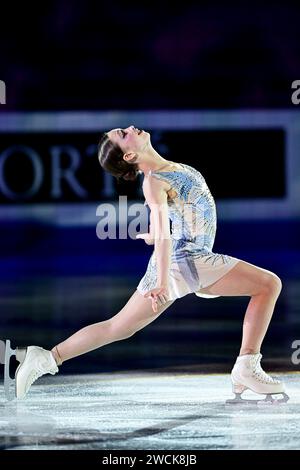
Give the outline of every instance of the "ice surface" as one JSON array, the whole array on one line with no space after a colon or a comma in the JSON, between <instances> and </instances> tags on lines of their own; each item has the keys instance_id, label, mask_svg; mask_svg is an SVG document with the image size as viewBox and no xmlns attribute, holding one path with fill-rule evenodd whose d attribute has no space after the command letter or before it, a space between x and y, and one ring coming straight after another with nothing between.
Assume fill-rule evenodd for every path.
<instances>
[{"instance_id":1,"label":"ice surface","mask_svg":"<svg viewBox=\"0 0 300 470\"><path fill-rule=\"evenodd\" d=\"M300 409L299 372L275 374L283 380L290 398L289 402L283 405L249 406L225 406L226 399L232 398L230 374L169 373L158 371L127 371L88 375L70 375L44 376L33 385L25 399L6 402L2 384L0 388L0 449L67 449L103 449L114 450L118 449L165 450L185 449L190 450L215 449L300 449ZM248 397L258 397L248 391Z\"/></svg>"}]
</instances>

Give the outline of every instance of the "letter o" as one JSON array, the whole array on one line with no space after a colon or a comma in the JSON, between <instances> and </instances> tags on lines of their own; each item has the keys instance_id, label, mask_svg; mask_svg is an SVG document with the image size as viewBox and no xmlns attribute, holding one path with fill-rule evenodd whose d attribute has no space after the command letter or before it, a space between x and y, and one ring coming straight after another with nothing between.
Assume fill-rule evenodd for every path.
<instances>
[{"instance_id":1,"label":"letter o","mask_svg":"<svg viewBox=\"0 0 300 470\"><path fill-rule=\"evenodd\" d=\"M0 191L8 198L12 200L22 200L29 199L37 193L41 186L43 179L43 167L38 154L34 150L29 147L20 145L16 145L8 148L0 154ZM30 188L26 191L22 193L16 193L11 190L8 186L5 180L4 175L4 170L5 164L8 158L15 152L20 152L27 156L30 160L32 164L34 171L34 177L33 182Z\"/></svg>"}]
</instances>

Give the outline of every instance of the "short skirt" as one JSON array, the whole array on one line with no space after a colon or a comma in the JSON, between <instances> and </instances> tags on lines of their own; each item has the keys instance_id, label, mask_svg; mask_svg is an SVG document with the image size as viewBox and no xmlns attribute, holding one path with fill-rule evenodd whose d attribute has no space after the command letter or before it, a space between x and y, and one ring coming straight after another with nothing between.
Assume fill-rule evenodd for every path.
<instances>
[{"instance_id":1,"label":"short skirt","mask_svg":"<svg viewBox=\"0 0 300 470\"><path fill-rule=\"evenodd\" d=\"M174 300L188 294L193 293L199 297L210 298L218 297L221 295L214 295L202 293L201 289L206 288L220 279L236 265L240 261L238 258L228 255L205 251L188 256L181 256L171 262L169 284L169 299ZM146 272L138 284L137 289L142 295L156 287L157 273L155 256L154 251L149 260Z\"/></svg>"}]
</instances>

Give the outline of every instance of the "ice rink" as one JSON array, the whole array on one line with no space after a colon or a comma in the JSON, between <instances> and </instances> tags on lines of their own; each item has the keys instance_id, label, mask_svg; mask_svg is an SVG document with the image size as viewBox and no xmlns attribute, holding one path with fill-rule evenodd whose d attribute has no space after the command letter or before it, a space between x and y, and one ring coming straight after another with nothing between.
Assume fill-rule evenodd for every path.
<instances>
[{"instance_id":1,"label":"ice rink","mask_svg":"<svg viewBox=\"0 0 300 470\"><path fill-rule=\"evenodd\" d=\"M300 407L299 372L272 374L283 380L290 398L287 404L263 405L225 405L226 400L232 398L230 374L200 374L191 370L177 372L175 367L173 372L161 370L129 371L82 375L43 376L33 385L25 399L8 402L4 397L3 387L0 388L0 436L1 450L85 450L89 449L118 450L272 450L295 450L300 448ZM260 397L248 391L242 396L254 398Z\"/></svg>"}]
</instances>

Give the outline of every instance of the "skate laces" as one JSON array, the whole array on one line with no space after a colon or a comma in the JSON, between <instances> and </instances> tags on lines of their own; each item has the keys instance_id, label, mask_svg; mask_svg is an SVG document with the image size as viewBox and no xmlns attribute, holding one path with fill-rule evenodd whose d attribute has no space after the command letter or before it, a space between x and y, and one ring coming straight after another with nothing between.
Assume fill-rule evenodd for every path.
<instances>
[{"instance_id":1,"label":"skate laces","mask_svg":"<svg viewBox=\"0 0 300 470\"><path fill-rule=\"evenodd\" d=\"M252 366L252 370L253 374L257 379L258 380L263 383L268 383L272 384L276 383L280 383L281 382L275 379L274 379L263 370L260 363L262 357L259 353L259 355L251 360Z\"/></svg>"}]
</instances>

